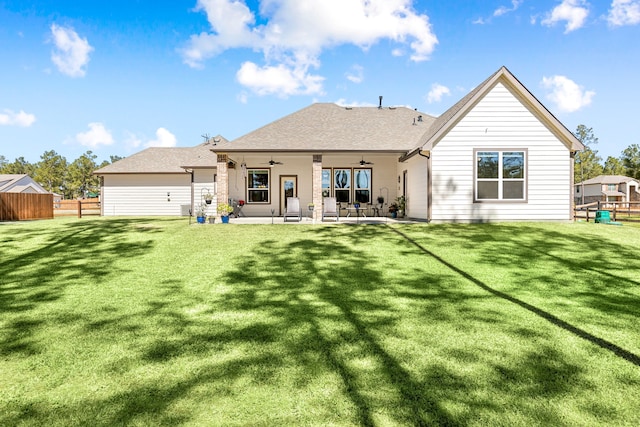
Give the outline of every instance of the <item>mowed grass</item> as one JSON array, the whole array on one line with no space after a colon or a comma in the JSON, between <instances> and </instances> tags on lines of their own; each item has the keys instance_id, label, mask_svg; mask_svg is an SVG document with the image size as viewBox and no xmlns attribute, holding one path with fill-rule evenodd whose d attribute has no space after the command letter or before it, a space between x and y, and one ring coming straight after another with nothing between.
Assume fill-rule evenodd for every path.
<instances>
[{"instance_id":1,"label":"mowed grass","mask_svg":"<svg viewBox=\"0 0 640 427\"><path fill-rule=\"evenodd\" d=\"M118 219L98 218L0 224L0 425L80 426L151 425L271 426L276 425L430 425L577 426L640 425L640 228L589 224L369 225L190 225L186 219Z\"/></svg>"}]
</instances>

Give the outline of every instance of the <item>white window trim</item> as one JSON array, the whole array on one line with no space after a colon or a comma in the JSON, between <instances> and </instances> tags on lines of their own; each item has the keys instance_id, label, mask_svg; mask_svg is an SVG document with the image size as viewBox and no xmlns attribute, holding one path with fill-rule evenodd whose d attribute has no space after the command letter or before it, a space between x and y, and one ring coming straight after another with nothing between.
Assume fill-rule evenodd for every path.
<instances>
[{"instance_id":1,"label":"white window trim","mask_svg":"<svg viewBox=\"0 0 640 427\"><path fill-rule=\"evenodd\" d=\"M473 192L474 203L528 203L528 149L524 148L477 148L473 150ZM524 155L524 171L522 180L523 184L523 199L503 199L503 185L504 180L503 175L503 152L522 152ZM499 156L498 179L498 199L478 199L478 181L494 181L497 179L478 179L477 174L477 160L479 152L497 152ZM520 180L511 180L515 182Z\"/></svg>"}]
</instances>

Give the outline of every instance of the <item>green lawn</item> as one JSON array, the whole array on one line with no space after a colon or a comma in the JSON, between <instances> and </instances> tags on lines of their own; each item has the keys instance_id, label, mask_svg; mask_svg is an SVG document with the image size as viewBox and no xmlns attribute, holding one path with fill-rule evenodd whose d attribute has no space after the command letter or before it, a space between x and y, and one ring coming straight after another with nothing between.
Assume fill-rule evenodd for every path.
<instances>
[{"instance_id":1,"label":"green lawn","mask_svg":"<svg viewBox=\"0 0 640 427\"><path fill-rule=\"evenodd\" d=\"M494 425L513 426L640 425L640 227L626 224L620 227L582 223L569 224L391 225L190 225L186 219L123 219L87 218L0 224L0 425L78 426L149 425L265 426L284 425Z\"/></svg>"}]
</instances>

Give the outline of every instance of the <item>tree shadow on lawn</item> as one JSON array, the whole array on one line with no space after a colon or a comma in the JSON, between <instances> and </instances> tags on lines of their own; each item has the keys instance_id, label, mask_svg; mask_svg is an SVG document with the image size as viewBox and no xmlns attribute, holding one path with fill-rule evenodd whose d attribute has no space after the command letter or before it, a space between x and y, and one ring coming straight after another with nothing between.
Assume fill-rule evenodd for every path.
<instances>
[{"instance_id":1,"label":"tree shadow on lawn","mask_svg":"<svg viewBox=\"0 0 640 427\"><path fill-rule=\"evenodd\" d=\"M304 328L305 334L288 343L287 358L293 357L309 371L309 380L318 369L332 371L342 384L342 391L352 403L356 416L355 422L362 425L375 425L375 413L389 411L386 415L399 422L414 424L445 424L454 425L459 422L438 404L429 391L429 384L416 380L396 358L380 343L372 331L391 327L402 314L398 309L385 303L384 297L387 293L386 282L376 264L381 260L361 249L380 243L380 227L347 227L341 228L325 228L307 231L308 236L284 244L277 242L264 242L235 269L227 274L227 280L234 285L234 291L227 296L223 305L235 309L260 311L275 315L282 334L294 336L293 330ZM374 372L357 367L358 361L364 359L378 367ZM304 378L300 378L301 393L304 393ZM456 383L457 389L464 388L464 383ZM380 293L380 299L371 296Z\"/></svg>"},{"instance_id":2,"label":"tree shadow on lawn","mask_svg":"<svg viewBox=\"0 0 640 427\"><path fill-rule=\"evenodd\" d=\"M617 356L622 358L640 367L640 356L619 346L612 342L592 334L581 328L571 324L551 313L492 287L434 253L404 232L397 228L392 228L394 232L401 236L426 255L437 260L451 270L493 295L517 305L531 312L557 326L606 350L610 351ZM551 233L547 238L541 237L535 247L535 251L545 255L552 249L556 250L560 249L557 242L566 235ZM510 260L519 259L524 269L526 262L526 257L513 258L513 254L517 252L510 251L506 247ZM495 236L495 226L492 226L492 235ZM568 262L568 266L577 267L574 263ZM631 280L624 280L628 283L637 284ZM540 235L540 229L533 229ZM540 246L547 250L539 250ZM492 261L495 262L491 252ZM518 248L510 248L515 251Z\"/></svg>"},{"instance_id":3,"label":"tree shadow on lawn","mask_svg":"<svg viewBox=\"0 0 640 427\"><path fill-rule=\"evenodd\" d=\"M561 312L575 323L580 323L594 330L607 331L613 335L617 334L621 326L635 322L640 318L640 260L638 256L637 245L640 238L636 230L607 227L603 225L592 227L568 224L560 224L554 229L547 225L543 227L523 224L485 224L464 228L443 227L437 230L448 235L447 244L453 247L469 247L477 256L477 262L493 265L498 269L508 270L515 286L501 289L522 296L530 286L540 295L544 295L546 300L540 302L553 311ZM618 233L625 232L628 240L621 242L608 237L613 230ZM639 353L640 347L634 346L632 351ZM544 265L545 269L538 268L537 261Z\"/></svg>"},{"instance_id":4,"label":"tree shadow on lawn","mask_svg":"<svg viewBox=\"0 0 640 427\"><path fill-rule=\"evenodd\" d=\"M151 239L129 242L118 239L119 234L131 233L132 229L142 233L154 233L152 228L137 227L145 221L135 219L107 220L93 220L70 222L61 227L46 221L39 222L37 228L30 224L27 233L21 226L3 230L3 240L16 247L28 239L37 237L43 240L42 244L33 244L33 250L6 253L0 268L0 306L7 322L0 340L0 354L22 353L33 354L37 352L37 347L29 341L33 332L44 320L31 318L29 313L40 305L55 301L62 296L67 286L73 283L99 283L105 276L117 273L114 266L115 260L123 256L136 257L145 254L153 244Z\"/></svg>"},{"instance_id":5,"label":"tree shadow on lawn","mask_svg":"<svg viewBox=\"0 0 640 427\"><path fill-rule=\"evenodd\" d=\"M291 408L275 394L270 404L289 416L270 412L247 415L246 424L297 423L296 412L321 414L311 420L317 422L371 425L389 423L420 425L464 425L477 420L478 414L497 421L505 409L482 390L485 384L469 382L469 374L455 368L442 357L436 357L440 351L458 362L458 366L483 363L481 344L444 348L437 333L417 339L409 348L395 348L393 339L412 341L411 328L404 331L403 326L428 328L439 322L452 323L464 339L469 340L468 323L481 322L489 324L503 322L526 341L537 333L517 323L519 319L503 319L503 311L475 310L478 301L499 297L547 320L545 312L498 291L426 249L396 226L348 226L344 227L303 228L285 236L267 234L251 248L244 251L240 260L221 275L227 289L216 292L213 281L209 292L196 296L182 280L163 280L159 286L163 289L135 318L116 320L129 325L151 321L160 331L143 342L137 342L139 362L114 361L101 367L125 378L138 362L158 375L139 379L137 385L119 387L109 398L80 397L77 404L58 408L59 417L72 414L79 424L107 425L136 423L173 424L199 420L197 415L176 411L174 404L185 399L216 408L221 400L233 401L238 411L244 408L246 396L264 387L289 387L282 394L299 397L306 407ZM530 396L558 396L585 385L577 379L582 370L551 347L533 346L510 364L495 364L495 388L509 395L515 391L506 385L535 378L539 382L512 399L517 403ZM386 271L386 250L405 250L410 261L397 264L394 271ZM538 406L531 409L552 425L564 424L563 418L552 410ZM328 375L332 378L323 398L308 391L315 381ZM23 407L24 415L4 421L26 421L48 409ZM420 268L426 258L446 268L431 272ZM191 372L179 370L185 359L202 360ZM346 397L350 408L334 407L333 401ZM86 325L99 331L114 325L109 322ZM462 290L460 279L468 280L479 288ZM202 388L215 389L213 401L210 393L198 400ZM240 423L229 414L221 414L219 420ZM131 335L150 334L150 329L130 330ZM407 314L416 307L422 320L414 325L416 314ZM188 313L194 306L199 310L196 316ZM291 378L283 378L282 370L286 370ZM132 251L144 251L144 245Z\"/></svg>"}]
</instances>

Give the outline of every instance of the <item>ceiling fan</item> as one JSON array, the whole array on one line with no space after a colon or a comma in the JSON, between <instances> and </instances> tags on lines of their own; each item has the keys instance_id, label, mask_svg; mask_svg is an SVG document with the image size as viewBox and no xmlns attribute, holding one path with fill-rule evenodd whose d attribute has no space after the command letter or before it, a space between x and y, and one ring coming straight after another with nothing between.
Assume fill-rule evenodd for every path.
<instances>
[{"instance_id":1,"label":"ceiling fan","mask_svg":"<svg viewBox=\"0 0 640 427\"><path fill-rule=\"evenodd\" d=\"M361 166L369 165L373 165L374 163L369 161L365 161L363 157L358 163Z\"/></svg>"},{"instance_id":2,"label":"ceiling fan","mask_svg":"<svg viewBox=\"0 0 640 427\"><path fill-rule=\"evenodd\" d=\"M270 167L273 167L275 165L282 165L283 163L278 161L274 161L272 158L268 163Z\"/></svg>"}]
</instances>

